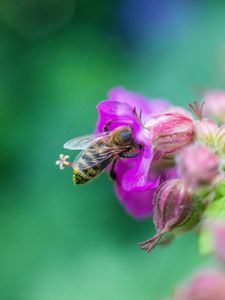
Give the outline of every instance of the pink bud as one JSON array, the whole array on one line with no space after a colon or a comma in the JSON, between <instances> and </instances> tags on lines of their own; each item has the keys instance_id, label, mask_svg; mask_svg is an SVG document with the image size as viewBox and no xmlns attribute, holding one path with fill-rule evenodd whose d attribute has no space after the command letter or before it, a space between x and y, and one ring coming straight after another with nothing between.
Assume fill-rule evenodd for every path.
<instances>
[{"instance_id":1,"label":"pink bud","mask_svg":"<svg viewBox=\"0 0 225 300\"><path fill-rule=\"evenodd\" d=\"M210 238L210 246L212 246L211 251L214 252L218 259L219 258L225 265L225 221L219 218L214 218L216 219L208 219L204 224L204 228L208 231Z\"/></svg>"},{"instance_id":2,"label":"pink bud","mask_svg":"<svg viewBox=\"0 0 225 300\"><path fill-rule=\"evenodd\" d=\"M225 92L223 91L215 90L211 90L213 91L209 91L205 96L204 100L205 104L203 110L203 115L205 116L213 119L219 123L221 123L220 124L225 122Z\"/></svg>"},{"instance_id":3,"label":"pink bud","mask_svg":"<svg viewBox=\"0 0 225 300\"><path fill-rule=\"evenodd\" d=\"M218 149L218 152L223 155L225 155L225 124L219 128L217 132L216 140L216 144Z\"/></svg>"},{"instance_id":4,"label":"pink bud","mask_svg":"<svg viewBox=\"0 0 225 300\"><path fill-rule=\"evenodd\" d=\"M222 260L225 264L225 223L223 222L218 222L218 224L216 224L214 234L215 235L214 239L215 245L214 244L215 250L215 252L218 258Z\"/></svg>"},{"instance_id":5,"label":"pink bud","mask_svg":"<svg viewBox=\"0 0 225 300\"><path fill-rule=\"evenodd\" d=\"M180 173L183 177L186 184L190 187L194 189L198 189L202 185L206 185L211 184L216 177L220 174L219 170L219 166L220 162L218 156L210 149L206 147L199 144L194 144L182 150L180 154L177 159L178 169Z\"/></svg>"},{"instance_id":6,"label":"pink bud","mask_svg":"<svg viewBox=\"0 0 225 300\"><path fill-rule=\"evenodd\" d=\"M153 202L154 206L154 213L153 218L155 226L157 230L157 234L152 238L142 243L141 244L143 249L149 252L161 241L164 235L173 231L182 232L190 229L198 223L200 214L202 210L201 205L199 205L199 201L194 197L190 190L185 186L183 181L179 179L172 179L165 182L159 187L155 194Z\"/></svg>"},{"instance_id":7,"label":"pink bud","mask_svg":"<svg viewBox=\"0 0 225 300\"><path fill-rule=\"evenodd\" d=\"M208 146L214 147L216 143L216 136L218 127L217 126L215 123L207 119L201 119L203 120L196 121L195 125L196 137L198 141Z\"/></svg>"},{"instance_id":8,"label":"pink bud","mask_svg":"<svg viewBox=\"0 0 225 300\"><path fill-rule=\"evenodd\" d=\"M194 101L194 104L189 104L190 107L198 118L198 121L195 122L195 127L196 137L198 141L208 146L214 147L215 146L216 134L218 128L217 125L210 120L205 118L203 118L203 108L205 104L204 102L200 105L198 101Z\"/></svg>"},{"instance_id":9,"label":"pink bud","mask_svg":"<svg viewBox=\"0 0 225 300\"><path fill-rule=\"evenodd\" d=\"M221 223L218 223L215 229L215 251L219 259L221 259L225 264L225 223L223 222L219 222Z\"/></svg>"},{"instance_id":10,"label":"pink bud","mask_svg":"<svg viewBox=\"0 0 225 300\"><path fill-rule=\"evenodd\" d=\"M176 300L224 300L225 298L225 274L221 271L211 269L213 270L205 270L200 272L194 276L187 286L182 288L178 289L173 299Z\"/></svg>"},{"instance_id":11,"label":"pink bud","mask_svg":"<svg viewBox=\"0 0 225 300\"><path fill-rule=\"evenodd\" d=\"M194 141L195 135L194 121L187 112L187 114L176 112L167 113L163 114L157 118L156 122L149 128L153 134L153 145L155 153L160 153L163 158L166 158L172 156L178 152L184 147L188 145Z\"/></svg>"}]
</instances>

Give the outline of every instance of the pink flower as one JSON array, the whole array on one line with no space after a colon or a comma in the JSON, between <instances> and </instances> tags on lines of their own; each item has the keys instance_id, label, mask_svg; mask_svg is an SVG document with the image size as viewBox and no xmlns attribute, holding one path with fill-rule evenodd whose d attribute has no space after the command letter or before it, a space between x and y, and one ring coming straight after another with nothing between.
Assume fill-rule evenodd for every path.
<instances>
[{"instance_id":1,"label":"pink flower","mask_svg":"<svg viewBox=\"0 0 225 300\"><path fill-rule=\"evenodd\" d=\"M109 92L109 99L99 103L97 107L99 111L99 118L97 126L97 131L102 132L107 124L110 131L120 126L130 126L133 130L134 138L137 144L140 144L144 147L138 157L120 160L118 160L115 167L116 177L116 191L118 196L128 213L137 218L143 218L148 216L152 211L152 198L155 190L159 184L161 179L159 172L150 172L150 168L154 155L152 145L151 147L153 137L151 131L145 127L145 123L153 117L157 116L169 107L169 103L164 100L151 100L139 94L128 91L122 88L115 88Z\"/></svg>"},{"instance_id":2,"label":"pink flower","mask_svg":"<svg viewBox=\"0 0 225 300\"><path fill-rule=\"evenodd\" d=\"M124 160L118 160L115 167L116 179L116 191L121 201L129 213L138 218L142 218L148 216L152 211L152 198L155 190L161 182L164 182L168 167L166 163L160 170L154 167L154 161L162 161L170 159L173 161L175 155L184 147L193 142L195 138L194 121L190 114L183 109L174 108L170 111L168 102L161 100L150 100L139 94L130 92L122 88L116 88L109 92L109 99L99 103L97 107L99 111L99 118L96 131L101 132L106 128L111 131L120 126L128 126L132 128L134 140L137 144L141 145L142 149L137 157ZM167 109L169 112L162 112Z\"/></svg>"},{"instance_id":3,"label":"pink flower","mask_svg":"<svg viewBox=\"0 0 225 300\"><path fill-rule=\"evenodd\" d=\"M193 277L187 286L179 289L178 290L175 295L173 299L176 300L224 300L225 298L225 274L219 270L215 270L211 269L213 270L205 270L200 272Z\"/></svg>"},{"instance_id":4,"label":"pink flower","mask_svg":"<svg viewBox=\"0 0 225 300\"><path fill-rule=\"evenodd\" d=\"M178 169L186 184L190 187L194 189L198 189L201 185L210 185L214 180L220 173L219 166L220 166L220 162L219 158L211 149L206 147L199 144L195 144L190 146L183 149L178 157L177 161Z\"/></svg>"}]
</instances>

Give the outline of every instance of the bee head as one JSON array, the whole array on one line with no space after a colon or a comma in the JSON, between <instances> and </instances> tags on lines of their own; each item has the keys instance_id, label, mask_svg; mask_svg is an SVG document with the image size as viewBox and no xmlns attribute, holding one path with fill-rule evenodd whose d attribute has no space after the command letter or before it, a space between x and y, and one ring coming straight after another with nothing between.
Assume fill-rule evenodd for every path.
<instances>
[{"instance_id":1,"label":"bee head","mask_svg":"<svg viewBox=\"0 0 225 300\"><path fill-rule=\"evenodd\" d=\"M131 128L126 126L127 127L123 126L125 127L121 127L116 130L114 136L114 143L118 146L133 146L135 143L133 137L133 132Z\"/></svg>"}]
</instances>

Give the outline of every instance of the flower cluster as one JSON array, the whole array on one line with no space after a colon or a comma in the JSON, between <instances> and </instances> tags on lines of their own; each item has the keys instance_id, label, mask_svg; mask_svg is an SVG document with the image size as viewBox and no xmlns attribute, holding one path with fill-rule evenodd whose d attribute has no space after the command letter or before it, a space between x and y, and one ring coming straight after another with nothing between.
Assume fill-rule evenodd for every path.
<instances>
[{"instance_id":1,"label":"flower cluster","mask_svg":"<svg viewBox=\"0 0 225 300\"><path fill-rule=\"evenodd\" d=\"M115 183L115 189L119 199L127 212L135 218L140 219L153 215L153 219L156 229L156 235L145 242L141 243L142 248L148 252L156 246L184 231L191 229L202 220L208 219L207 214L216 200L215 188L219 186L224 182L225 154L225 107L225 92L215 91L206 94L201 106L197 101L190 105L192 113L180 107L172 107L168 101L163 99L149 99L140 94L128 91L120 86L109 91L108 99L99 103L97 107L99 115L95 134L98 138L98 146L103 147L108 143L107 147L117 154L113 156L105 153L94 153L96 149L87 138L82 139L78 148L77 139L71 141L66 144L68 149L85 149L83 145L88 145L87 151L78 163L70 163L65 160L69 157L61 156L57 164L62 168L66 165L72 166L75 171L77 183L82 183L89 180L102 169L102 164L97 164L98 157L107 157L107 161L104 165L104 169L112 175ZM120 144L116 143L110 136L122 128L126 128L126 135L123 131L119 138ZM131 138L129 132L132 132L132 143L124 145L120 143L122 139L127 142ZM88 162L92 166L88 169Z\"/></svg>"},{"instance_id":2,"label":"flower cluster","mask_svg":"<svg viewBox=\"0 0 225 300\"><path fill-rule=\"evenodd\" d=\"M128 213L137 218L143 218L152 214L153 208L153 197L156 190L162 182L168 179L172 179L178 176L174 161L175 155L179 150L193 142L195 137L194 125L194 121L191 115L184 110L176 108L172 109L168 101L160 99L148 99L141 95L126 90L122 88L115 88L109 92L109 99L102 102L97 106L99 113L99 118L97 126L97 131L102 132L108 123L110 131L120 126L130 126L133 131L133 135L136 143L141 144L143 148L140 154L135 158L122 160L118 160L115 167L116 178L115 183L115 188L118 196Z\"/></svg>"}]
</instances>

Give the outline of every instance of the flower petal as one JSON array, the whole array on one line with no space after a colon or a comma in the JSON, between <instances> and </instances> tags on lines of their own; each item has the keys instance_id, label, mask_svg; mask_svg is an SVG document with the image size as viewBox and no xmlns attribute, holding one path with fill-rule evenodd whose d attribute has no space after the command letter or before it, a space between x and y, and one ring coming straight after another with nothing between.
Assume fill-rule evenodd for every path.
<instances>
[{"instance_id":1,"label":"flower petal","mask_svg":"<svg viewBox=\"0 0 225 300\"><path fill-rule=\"evenodd\" d=\"M111 129L113 129L119 126L123 126L125 125L132 124L132 109L128 104L115 101L106 100L101 102L97 105L97 109L99 110L99 118L97 126L97 131L101 133L104 129L104 128L108 123L113 122Z\"/></svg>"},{"instance_id":2,"label":"flower petal","mask_svg":"<svg viewBox=\"0 0 225 300\"><path fill-rule=\"evenodd\" d=\"M111 90L110 90L108 95L109 95L110 100L118 101L121 102L129 104L132 108L136 107L138 113L142 112L142 115L144 121L146 117L146 116L150 114L156 114L161 113L168 109L170 105L169 102L162 99L150 99L141 94L129 91L122 87L116 87Z\"/></svg>"},{"instance_id":3,"label":"flower petal","mask_svg":"<svg viewBox=\"0 0 225 300\"><path fill-rule=\"evenodd\" d=\"M125 208L127 212L135 218L140 219L145 218L151 215L153 210L153 206L152 201L154 192L155 191L150 189L146 191L142 192L136 191L126 191L118 184L116 184L116 192L120 201Z\"/></svg>"},{"instance_id":4,"label":"flower petal","mask_svg":"<svg viewBox=\"0 0 225 300\"><path fill-rule=\"evenodd\" d=\"M124 190L129 191L145 191L151 188L153 189L156 188L159 183L159 180L153 181L151 180L149 175L149 171L153 157L153 153L151 148L149 147L145 147L143 152L139 155L137 159L134 167L125 173L122 179L122 186Z\"/></svg>"},{"instance_id":5,"label":"flower petal","mask_svg":"<svg viewBox=\"0 0 225 300\"><path fill-rule=\"evenodd\" d=\"M124 174L130 170L132 170L139 162L139 158L134 158L132 159L124 159L118 160L115 167L116 177L116 183L115 187L117 195L121 203L129 214L138 219L145 218L152 214L153 208L152 201L155 190L158 185L165 180L172 178L177 178L177 173L175 168L169 168L159 175L160 174L152 169L149 175L150 180L154 182L154 188L151 187L145 191L134 191L136 190L128 191L124 190L122 186L122 182Z\"/></svg>"},{"instance_id":6,"label":"flower petal","mask_svg":"<svg viewBox=\"0 0 225 300\"><path fill-rule=\"evenodd\" d=\"M125 103L123 103L116 101L106 100L101 102L97 105L97 109L102 112L111 116L112 117L119 117L130 116L132 112L132 110L131 106Z\"/></svg>"}]
</instances>

